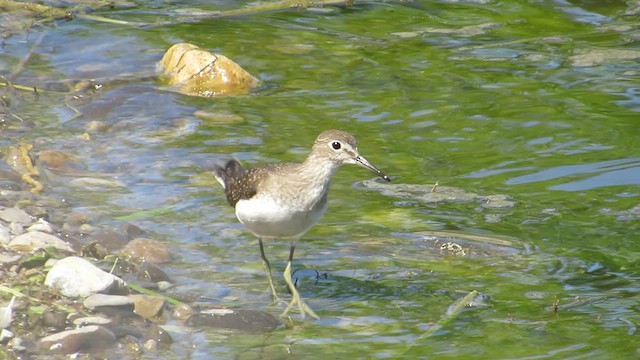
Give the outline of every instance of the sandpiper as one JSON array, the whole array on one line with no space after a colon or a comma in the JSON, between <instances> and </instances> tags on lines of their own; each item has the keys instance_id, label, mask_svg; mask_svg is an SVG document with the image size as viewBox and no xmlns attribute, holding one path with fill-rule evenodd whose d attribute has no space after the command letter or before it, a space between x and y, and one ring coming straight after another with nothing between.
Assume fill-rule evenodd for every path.
<instances>
[{"instance_id":1,"label":"sandpiper","mask_svg":"<svg viewBox=\"0 0 640 360\"><path fill-rule=\"evenodd\" d=\"M323 132L316 138L311 151L303 163L276 163L264 164L247 170L238 162L234 160L228 161L224 167L218 166L214 167L214 175L223 187L229 204L235 207L236 216L258 239L263 264L267 273L274 301L278 300L271 274L271 267L264 253L263 240L280 239L290 239L291 243L289 257L284 273L284 278L293 297L281 316L286 316L296 303L303 319L307 315L317 319L317 315L301 298L292 280L291 271L293 255L297 241L314 225L320 220L327 208L327 198L331 179L342 164L357 164L367 169L389 182L390 178L360 155L357 150L355 137L345 132L337 130L328 130Z\"/></svg>"}]
</instances>

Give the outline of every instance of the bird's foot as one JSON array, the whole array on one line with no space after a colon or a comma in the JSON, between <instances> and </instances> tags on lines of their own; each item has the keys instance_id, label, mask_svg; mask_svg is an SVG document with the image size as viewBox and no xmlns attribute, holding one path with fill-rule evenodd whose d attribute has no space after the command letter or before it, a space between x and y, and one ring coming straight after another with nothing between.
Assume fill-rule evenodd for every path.
<instances>
[{"instance_id":1,"label":"bird's foot","mask_svg":"<svg viewBox=\"0 0 640 360\"><path fill-rule=\"evenodd\" d=\"M291 300L286 308L280 316L281 317L287 317L295 305L297 305L299 311L303 320L307 315L317 320L320 318L302 299L297 291L292 294L292 298Z\"/></svg>"}]
</instances>

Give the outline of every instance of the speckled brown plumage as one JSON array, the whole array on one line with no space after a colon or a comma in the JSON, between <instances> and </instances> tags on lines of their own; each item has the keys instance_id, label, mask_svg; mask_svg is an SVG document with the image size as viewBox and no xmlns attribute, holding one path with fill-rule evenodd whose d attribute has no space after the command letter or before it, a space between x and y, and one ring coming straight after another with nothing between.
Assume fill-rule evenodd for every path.
<instances>
[{"instance_id":1,"label":"speckled brown plumage","mask_svg":"<svg viewBox=\"0 0 640 360\"><path fill-rule=\"evenodd\" d=\"M223 179L226 197L229 204L234 207L239 200L243 200L249 199L256 195L259 185L268 177L270 173L279 173L286 172L288 168L298 164L288 163L283 163L265 164L247 170L243 168L241 164L235 160L231 160L226 163L224 168L220 166L215 166L214 171L216 177Z\"/></svg>"}]
</instances>

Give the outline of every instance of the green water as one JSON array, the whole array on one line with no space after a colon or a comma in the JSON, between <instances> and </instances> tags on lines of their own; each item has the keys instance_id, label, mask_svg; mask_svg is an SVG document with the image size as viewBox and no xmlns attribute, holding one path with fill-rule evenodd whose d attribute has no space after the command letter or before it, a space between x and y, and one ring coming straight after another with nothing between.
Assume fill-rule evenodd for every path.
<instances>
[{"instance_id":1,"label":"green water","mask_svg":"<svg viewBox=\"0 0 640 360\"><path fill-rule=\"evenodd\" d=\"M168 351L146 354L145 358L339 358L618 359L639 357L640 286L640 211L628 211L640 203L640 144L637 140L640 115L640 55L627 60L613 56L616 50L640 51L638 15L623 15L629 8L624 1L539 1L477 2L420 1L359 4L326 14L292 10L232 18L182 22L170 11L184 4L101 12L104 16L130 21L175 21L173 25L140 28L78 20L51 26L30 67L15 82L29 85L91 78L111 84L76 108L85 115L79 118L54 95L20 95L14 111L33 122L3 129L2 146L13 145L18 138L73 154L92 172L114 174L127 186L122 191L96 192L67 185L72 176L52 177L46 195L65 200L74 211L91 213L99 222L120 226L128 214L163 208L172 210L130 221L172 245L177 259L166 268L182 293L208 298L210 303L280 312L271 306L255 239L239 225L217 185L201 173L232 156L246 163L301 160L318 132L335 127L357 135L360 152L400 184L434 184L456 187L482 195L507 194L517 203L513 208L492 209L475 202L429 204L413 199L391 197L353 185L372 176L356 167L343 168L333 182L328 213L297 247L294 267L303 271L301 292L321 318L268 334L232 334L209 329L187 330L171 319L167 325L176 342ZM212 99L191 98L169 91L153 80L126 81L152 74L163 52L175 42L188 42L229 56L265 82L251 95ZM451 256L429 247L420 233L434 230L510 238L512 251L484 256ZM483 304L465 310L428 337L423 334L444 317L450 305L474 289L484 296ZM7 38L0 57L1 69L12 69L28 50L33 37ZM281 274L289 247L285 241L267 246L280 292L286 293ZM89 120L103 121L110 126L87 141L77 140ZM233 121L201 120L193 114L198 110L234 117ZM196 2L190 5L209 10L235 8L232 2L207 6ZM326 276L314 281L315 270ZM560 311L551 309L557 299Z\"/></svg>"}]
</instances>

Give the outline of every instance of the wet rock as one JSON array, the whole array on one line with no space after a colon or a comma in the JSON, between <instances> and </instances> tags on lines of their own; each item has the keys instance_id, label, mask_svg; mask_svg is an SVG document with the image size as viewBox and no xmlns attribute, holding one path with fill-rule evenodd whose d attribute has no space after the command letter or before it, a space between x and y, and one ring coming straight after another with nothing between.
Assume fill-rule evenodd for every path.
<instances>
[{"instance_id":1,"label":"wet rock","mask_svg":"<svg viewBox=\"0 0 640 360\"><path fill-rule=\"evenodd\" d=\"M135 225L127 223L121 226L120 230L126 234L129 239L133 239L135 238L142 237L145 233L146 232L139 227Z\"/></svg>"},{"instance_id":2,"label":"wet rock","mask_svg":"<svg viewBox=\"0 0 640 360\"><path fill-rule=\"evenodd\" d=\"M476 201L481 203L484 208L511 208L515 206L515 202L506 195L481 195L458 188L447 186L412 184L390 184L375 180L366 180L361 182L361 185L366 188L380 191L381 194L388 196L417 200L428 203L457 202L469 202Z\"/></svg>"},{"instance_id":3,"label":"wet rock","mask_svg":"<svg viewBox=\"0 0 640 360\"><path fill-rule=\"evenodd\" d=\"M147 261L153 263L165 263L171 261L171 254L167 245L157 240L146 238L137 238L130 241L123 250L124 254L138 260Z\"/></svg>"},{"instance_id":4,"label":"wet rock","mask_svg":"<svg viewBox=\"0 0 640 360\"><path fill-rule=\"evenodd\" d=\"M2 329L0 332L0 344L5 344L11 339L14 337L14 334L10 331L6 329Z\"/></svg>"},{"instance_id":5,"label":"wet rock","mask_svg":"<svg viewBox=\"0 0 640 360\"><path fill-rule=\"evenodd\" d=\"M30 251L36 249L44 249L51 246L59 250L71 253L74 251L69 244L53 235L38 231L32 231L17 236L9 243L9 247L15 250L22 251Z\"/></svg>"},{"instance_id":6,"label":"wet rock","mask_svg":"<svg viewBox=\"0 0 640 360\"><path fill-rule=\"evenodd\" d=\"M39 342L39 348L56 353L65 354L71 354L79 352L95 352L106 348L114 344L116 340L115 335L109 330L101 326L93 325L65 331L42 338Z\"/></svg>"},{"instance_id":7,"label":"wet rock","mask_svg":"<svg viewBox=\"0 0 640 360\"><path fill-rule=\"evenodd\" d=\"M150 341L154 342L156 346L158 345L165 346L165 347L171 344L173 340L169 333L165 329L161 327L156 325L152 325L147 331L144 336L145 341Z\"/></svg>"},{"instance_id":8,"label":"wet rock","mask_svg":"<svg viewBox=\"0 0 640 360\"><path fill-rule=\"evenodd\" d=\"M86 297L96 293L119 294L123 294L128 292L125 282L121 279L100 269L88 261L82 258L72 256L60 260L55 263L47 275L45 281L45 285L60 292L63 295L69 297Z\"/></svg>"},{"instance_id":9,"label":"wet rock","mask_svg":"<svg viewBox=\"0 0 640 360\"><path fill-rule=\"evenodd\" d=\"M144 354L143 348L138 339L132 336L125 336L119 340L119 347L122 348L127 355L127 357L134 358L139 358Z\"/></svg>"},{"instance_id":10,"label":"wet rock","mask_svg":"<svg viewBox=\"0 0 640 360\"><path fill-rule=\"evenodd\" d=\"M432 251L438 251L445 255L472 257L485 257L512 256L520 252L514 245L514 239L502 237L494 237L454 232L440 231L424 231L411 234L406 234L406 236L414 238L419 241L420 245Z\"/></svg>"},{"instance_id":11,"label":"wet rock","mask_svg":"<svg viewBox=\"0 0 640 360\"><path fill-rule=\"evenodd\" d=\"M25 224L31 224L34 220L30 215L23 210L13 207L11 208L7 208L1 211L0 212L0 219L10 223L15 222Z\"/></svg>"},{"instance_id":12,"label":"wet rock","mask_svg":"<svg viewBox=\"0 0 640 360\"><path fill-rule=\"evenodd\" d=\"M134 301L130 297L121 295L94 294L89 296L83 301L83 305L85 308L99 312L111 313L115 311L127 313L133 312L134 308Z\"/></svg>"},{"instance_id":13,"label":"wet rock","mask_svg":"<svg viewBox=\"0 0 640 360\"><path fill-rule=\"evenodd\" d=\"M2 224L0 222L0 245L8 245L10 241L10 232L8 228Z\"/></svg>"},{"instance_id":14,"label":"wet rock","mask_svg":"<svg viewBox=\"0 0 640 360\"><path fill-rule=\"evenodd\" d=\"M569 59L572 63L572 65L580 67L588 67L622 61L632 61L640 59L640 50L624 49L616 49L609 48L605 49L596 49L569 57Z\"/></svg>"},{"instance_id":15,"label":"wet rock","mask_svg":"<svg viewBox=\"0 0 640 360\"><path fill-rule=\"evenodd\" d=\"M108 229L93 232L89 237L89 241L92 243L96 243L110 251L117 251L121 249L129 242L129 238L124 234Z\"/></svg>"},{"instance_id":16,"label":"wet rock","mask_svg":"<svg viewBox=\"0 0 640 360\"><path fill-rule=\"evenodd\" d=\"M37 156L39 161L44 165L54 170L65 170L71 165L78 160L73 156L57 150L43 150L38 152Z\"/></svg>"},{"instance_id":17,"label":"wet rock","mask_svg":"<svg viewBox=\"0 0 640 360\"><path fill-rule=\"evenodd\" d=\"M134 304L134 312L139 315L146 319L150 319L156 317L160 315L164 305L164 301L161 297L146 295L131 295L129 296L132 300Z\"/></svg>"},{"instance_id":18,"label":"wet rock","mask_svg":"<svg viewBox=\"0 0 640 360\"><path fill-rule=\"evenodd\" d=\"M145 350L151 352L157 351L158 344L157 341L153 340L150 339L145 342L144 345L143 344Z\"/></svg>"},{"instance_id":19,"label":"wet rock","mask_svg":"<svg viewBox=\"0 0 640 360\"><path fill-rule=\"evenodd\" d=\"M184 303L182 303L176 306L175 307L173 313L173 317L178 320L182 321L186 320L193 315L194 311L193 311L192 307Z\"/></svg>"},{"instance_id":20,"label":"wet rock","mask_svg":"<svg viewBox=\"0 0 640 360\"><path fill-rule=\"evenodd\" d=\"M27 228L28 233L29 232L38 231L51 234L54 233L54 229L52 225L50 223L43 219L39 219L37 222Z\"/></svg>"},{"instance_id":21,"label":"wet rock","mask_svg":"<svg viewBox=\"0 0 640 360\"><path fill-rule=\"evenodd\" d=\"M103 259L111 253L100 244L96 242L92 242L81 247L80 254L81 256L86 257L97 259Z\"/></svg>"},{"instance_id":22,"label":"wet rock","mask_svg":"<svg viewBox=\"0 0 640 360\"><path fill-rule=\"evenodd\" d=\"M42 315L43 325L47 327L52 328L58 331L65 329L67 325L67 318L65 313L60 312L53 310L46 310Z\"/></svg>"},{"instance_id":23,"label":"wet rock","mask_svg":"<svg viewBox=\"0 0 640 360\"><path fill-rule=\"evenodd\" d=\"M93 232L94 231L94 227L89 224L82 224L81 226L80 224L79 230L81 234L89 234Z\"/></svg>"},{"instance_id":24,"label":"wet rock","mask_svg":"<svg viewBox=\"0 0 640 360\"><path fill-rule=\"evenodd\" d=\"M282 322L272 315L266 312L255 310L231 309L220 308L218 309L211 309L200 312L193 315L187 320L187 324L194 326L201 326L225 329L238 330L252 332L259 332L272 331L281 326Z\"/></svg>"},{"instance_id":25,"label":"wet rock","mask_svg":"<svg viewBox=\"0 0 640 360\"><path fill-rule=\"evenodd\" d=\"M19 352L23 352L27 349L26 348L23 344L23 340L19 337L15 337L11 339L10 339L8 343L7 342L7 347L15 351Z\"/></svg>"},{"instance_id":26,"label":"wet rock","mask_svg":"<svg viewBox=\"0 0 640 360\"><path fill-rule=\"evenodd\" d=\"M158 65L167 77L170 85L178 85L180 92L189 95L209 97L246 93L252 88L258 85L260 81L230 59L222 55L209 52L201 49L194 45L185 43L178 43L169 48Z\"/></svg>"},{"instance_id":27,"label":"wet rock","mask_svg":"<svg viewBox=\"0 0 640 360\"><path fill-rule=\"evenodd\" d=\"M89 317L83 317L77 318L73 320L73 324L79 327L85 326L88 325L107 325L112 323L111 319L103 317L97 316L91 316Z\"/></svg>"},{"instance_id":28,"label":"wet rock","mask_svg":"<svg viewBox=\"0 0 640 360\"><path fill-rule=\"evenodd\" d=\"M95 120L88 122L85 127L85 130L89 133L97 133L102 132L108 129L109 125L109 124L103 121Z\"/></svg>"},{"instance_id":29,"label":"wet rock","mask_svg":"<svg viewBox=\"0 0 640 360\"><path fill-rule=\"evenodd\" d=\"M126 185L120 181L113 179L96 178L86 177L82 177L71 180L69 183L71 186L84 188L88 190L98 190L106 188L126 188Z\"/></svg>"},{"instance_id":30,"label":"wet rock","mask_svg":"<svg viewBox=\"0 0 640 360\"><path fill-rule=\"evenodd\" d=\"M140 267L138 274L138 277L141 279L156 283L163 281L170 281L170 279L166 273L160 268L154 264L148 262L144 262Z\"/></svg>"}]
</instances>

